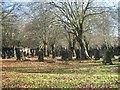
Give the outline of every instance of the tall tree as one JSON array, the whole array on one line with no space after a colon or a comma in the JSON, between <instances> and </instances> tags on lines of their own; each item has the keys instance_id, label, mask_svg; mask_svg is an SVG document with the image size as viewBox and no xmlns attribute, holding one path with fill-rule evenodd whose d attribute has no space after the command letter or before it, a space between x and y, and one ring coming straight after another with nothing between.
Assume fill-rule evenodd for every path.
<instances>
[{"instance_id":1,"label":"tall tree","mask_svg":"<svg viewBox=\"0 0 120 90\"><path fill-rule=\"evenodd\" d=\"M88 54L87 48L85 44L86 44L85 42L83 32L84 34L84 28L85 20L96 15L102 14L102 13L106 12L104 8L105 7L94 6L93 2L94 2L93 0L83 1L85 0L78 1L80 0L73 2L75 1L71 2L67 0L66 2L55 3L53 2L50 4L55 7L54 11L56 15L57 15L61 22L62 22L67 25L70 29L71 30L70 32L74 34L76 36L76 40L77 40L81 48L81 59L90 59L89 55Z\"/></svg>"}]
</instances>

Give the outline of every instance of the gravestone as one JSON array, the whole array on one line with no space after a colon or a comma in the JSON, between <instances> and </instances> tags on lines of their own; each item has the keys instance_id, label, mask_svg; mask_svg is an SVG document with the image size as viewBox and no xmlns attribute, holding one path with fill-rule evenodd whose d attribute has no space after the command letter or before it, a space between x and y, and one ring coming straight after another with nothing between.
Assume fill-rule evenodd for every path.
<instances>
[{"instance_id":1,"label":"gravestone","mask_svg":"<svg viewBox=\"0 0 120 90\"><path fill-rule=\"evenodd\" d=\"M63 48L61 50L61 55L63 60L67 60L67 55L66 50L67 49Z\"/></svg>"},{"instance_id":2,"label":"gravestone","mask_svg":"<svg viewBox=\"0 0 120 90\"><path fill-rule=\"evenodd\" d=\"M21 53L20 48L15 48L17 60L21 60Z\"/></svg>"},{"instance_id":3,"label":"gravestone","mask_svg":"<svg viewBox=\"0 0 120 90\"><path fill-rule=\"evenodd\" d=\"M108 64L113 65L112 60L113 55L113 51L112 48L107 48L104 55L104 59L103 63L105 64L110 63Z\"/></svg>"},{"instance_id":4,"label":"gravestone","mask_svg":"<svg viewBox=\"0 0 120 90\"><path fill-rule=\"evenodd\" d=\"M39 52L38 50L38 61L40 62L44 62L44 52L42 48Z\"/></svg>"}]
</instances>

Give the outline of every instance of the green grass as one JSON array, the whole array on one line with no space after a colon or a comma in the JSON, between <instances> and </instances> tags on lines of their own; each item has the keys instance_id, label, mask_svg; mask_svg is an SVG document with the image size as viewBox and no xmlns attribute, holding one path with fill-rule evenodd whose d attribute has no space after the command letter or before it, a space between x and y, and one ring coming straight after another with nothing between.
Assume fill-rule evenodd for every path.
<instances>
[{"instance_id":1,"label":"green grass","mask_svg":"<svg viewBox=\"0 0 120 90\"><path fill-rule=\"evenodd\" d=\"M34 64L29 63L26 65L25 66L26 62L22 62L22 63L17 62L14 64L9 65L5 63L3 63L5 67L3 67L4 72L3 70L2 74L3 78L2 80L3 84L3 87L8 88L46 88L109 88L118 88L118 83L117 85L118 79L118 72L117 72L113 70L117 70L120 64L119 62L115 62L115 65L101 65L103 64L97 65L95 62L93 65L89 66L89 64L79 63L79 62L74 65L70 63L70 65L65 65L54 63L56 64L48 64L42 65L40 64L44 64L44 63L31 62ZM36 63L38 64L37 67L36 65L35 67Z\"/></svg>"},{"instance_id":2,"label":"green grass","mask_svg":"<svg viewBox=\"0 0 120 90\"><path fill-rule=\"evenodd\" d=\"M103 72L101 76L101 74L95 74L91 75L87 74L48 74L44 73L40 74L42 73L36 74L37 73L32 74L28 74L22 73L21 74L17 74L17 76L15 76L19 78L16 78L15 78L13 82L11 82L12 85L17 85L18 82L19 84L19 85L15 87L23 87L22 85L26 84L30 85L27 87L38 88L50 88L48 87L61 88L65 87L68 88L75 88L83 86L84 88L88 87L92 87L90 86L91 84L93 88L94 87L101 88L108 87L115 88L119 87L115 84L118 79L118 75L116 74L110 74L108 75L104 73L103 75ZM21 76L25 76L23 75L27 75L29 76L25 78ZM8 86L10 87L12 86ZM15 86L12 87L13 88Z\"/></svg>"}]
</instances>

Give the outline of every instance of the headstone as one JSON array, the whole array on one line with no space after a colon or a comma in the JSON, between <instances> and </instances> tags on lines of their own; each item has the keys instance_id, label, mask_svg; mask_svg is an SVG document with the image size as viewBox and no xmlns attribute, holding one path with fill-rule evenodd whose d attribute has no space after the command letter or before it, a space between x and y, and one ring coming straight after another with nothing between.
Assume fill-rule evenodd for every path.
<instances>
[{"instance_id":1,"label":"headstone","mask_svg":"<svg viewBox=\"0 0 120 90\"><path fill-rule=\"evenodd\" d=\"M15 49L16 53L17 60L21 60L21 53L20 48L17 48Z\"/></svg>"},{"instance_id":2,"label":"headstone","mask_svg":"<svg viewBox=\"0 0 120 90\"><path fill-rule=\"evenodd\" d=\"M38 50L38 61L40 62L44 62L44 52L42 48L39 52Z\"/></svg>"},{"instance_id":3,"label":"headstone","mask_svg":"<svg viewBox=\"0 0 120 90\"><path fill-rule=\"evenodd\" d=\"M67 55L66 50L67 49L63 48L61 50L61 55L63 60L67 60Z\"/></svg>"},{"instance_id":4,"label":"headstone","mask_svg":"<svg viewBox=\"0 0 120 90\"><path fill-rule=\"evenodd\" d=\"M108 64L112 65L113 64L112 61L113 52L111 48L110 48L106 49L106 51L104 57L104 64L110 63Z\"/></svg>"}]
</instances>

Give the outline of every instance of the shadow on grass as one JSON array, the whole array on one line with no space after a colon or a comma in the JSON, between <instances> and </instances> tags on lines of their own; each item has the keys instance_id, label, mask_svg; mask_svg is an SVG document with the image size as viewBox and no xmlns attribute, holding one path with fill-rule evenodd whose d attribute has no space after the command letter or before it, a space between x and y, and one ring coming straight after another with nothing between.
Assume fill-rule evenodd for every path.
<instances>
[{"instance_id":1,"label":"shadow on grass","mask_svg":"<svg viewBox=\"0 0 120 90\"><path fill-rule=\"evenodd\" d=\"M50 65L53 67L41 66L33 66L35 65L26 66L24 65L28 63L24 63L25 62L38 62L39 64L39 61L37 60L21 61L15 61L11 60L11 61L5 61L3 62L8 62L8 66L10 62L11 62L11 64L15 62L15 64L13 64L17 66L12 66L13 67L7 66L9 67L6 66L2 67L2 71L12 72L27 73L54 73L58 74L69 73L87 73L102 72L108 72L112 73L112 72L120 74L120 63L116 63L115 65L111 65L95 64L87 64L89 65L85 64L85 65L81 63L80 64L78 63L79 66L75 65L77 66L73 65L69 65L61 64L63 65L59 67L55 66L53 66L51 65L53 64L48 64ZM45 63L43 64L49 63L53 63L57 64L57 63L50 61L46 60L44 61ZM118 69L118 70L116 69L117 67ZM111 70L114 69L116 70ZM17 65L18 63L18 67ZM22 66L23 64L24 66ZM32 63L29 63L30 64Z\"/></svg>"},{"instance_id":2,"label":"shadow on grass","mask_svg":"<svg viewBox=\"0 0 120 90\"><path fill-rule=\"evenodd\" d=\"M97 73L102 72L106 73L104 72L109 73L107 72L112 73L119 73L120 70L113 70L115 71L111 70L102 70L100 69L98 70L94 68L95 69L91 69L87 68L88 69L84 68L83 69L81 68L73 68L75 69L71 68L57 68L51 67L53 68L46 67L48 68L43 67L45 68L31 67L4 67L3 66L2 71L12 72L25 73L45 73L56 74L54 73L58 74L62 74L66 73L64 74L69 73L67 74L72 73L70 74L75 73L88 73L89 74L99 72ZM118 66L113 66L116 67Z\"/></svg>"}]
</instances>

